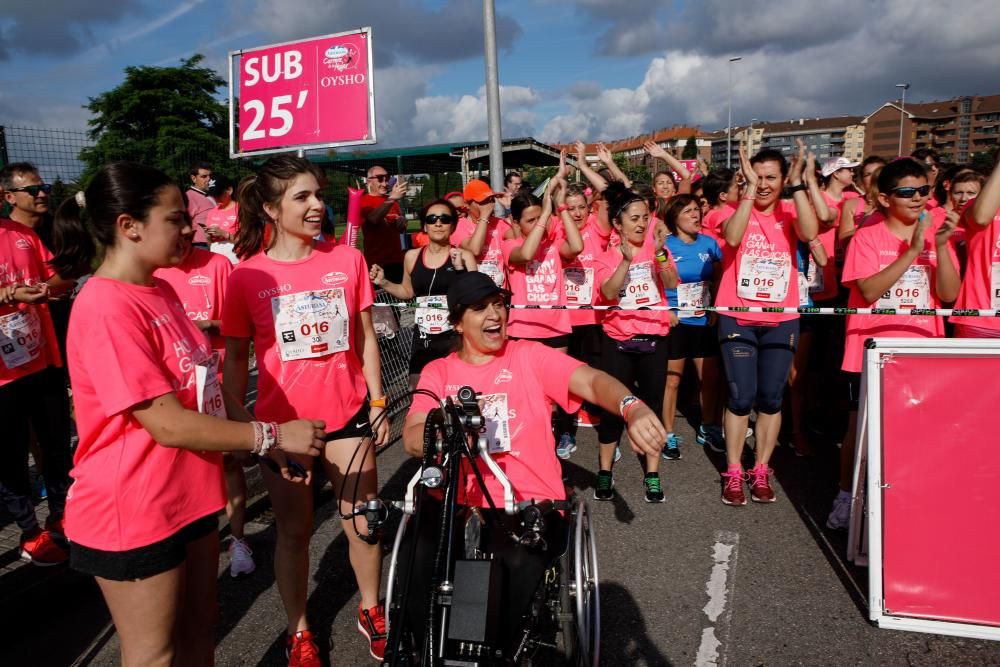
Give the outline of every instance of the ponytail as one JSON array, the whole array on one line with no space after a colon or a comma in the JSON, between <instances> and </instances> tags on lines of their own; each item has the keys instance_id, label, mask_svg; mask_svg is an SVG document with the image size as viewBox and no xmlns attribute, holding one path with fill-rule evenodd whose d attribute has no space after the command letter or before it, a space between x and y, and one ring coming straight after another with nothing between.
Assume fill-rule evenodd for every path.
<instances>
[{"instance_id":1,"label":"ponytail","mask_svg":"<svg viewBox=\"0 0 1000 667\"><path fill-rule=\"evenodd\" d=\"M265 234L267 225L272 223L265 214L263 207L265 201L260 192L257 175L252 175L245 178L239 183L235 195L238 205L238 228L234 243L234 252L242 261L265 249Z\"/></svg>"},{"instance_id":2,"label":"ponytail","mask_svg":"<svg viewBox=\"0 0 1000 667\"><path fill-rule=\"evenodd\" d=\"M62 278L70 280L76 279L91 272L94 259L97 254L97 248L92 235L83 220L84 209L80 203L81 197L71 197L64 200L56 211L52 228L52 245L56 254L49 263L52 269Z\"/></svg>"}]
</instances>

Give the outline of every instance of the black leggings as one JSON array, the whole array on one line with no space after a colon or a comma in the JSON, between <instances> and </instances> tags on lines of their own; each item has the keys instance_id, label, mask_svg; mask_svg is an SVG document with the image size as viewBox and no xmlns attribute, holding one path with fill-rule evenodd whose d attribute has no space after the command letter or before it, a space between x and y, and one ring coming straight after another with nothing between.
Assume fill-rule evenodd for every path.
<instances>
[{"instance_id":1,"label":"black leggings","mask_svg":"<svg viewBox=\"0 0 1000 667\"><path fill-rule=\"evenodd\" d=\"M755 405L759 413L770 415L780 413L786 384L797 346L799 334L799 320L795 319L778 323L772 326L751 325L743 326L730 316L719 316L719 340L726 374L728 389L727 409L736 416L748 416Z\"/></svg>"},{"instance_id":2,"label":"black leggings","mask_svg":"<svg viewBox=\"0 0 1000 667\"><path fill-rule=\"evenodd\" d=\"M648 337L656 345L651 352L626 352L619 349L619 343L605 333L601 335L602 346L601 369L623 383L630 391L634 389L636 396L644 402L655 412L659 412L665 390L668 358L667 336ZM597 430L599 443L607 444L618 443L626 424L617 412L603 411Z\"/></svg>"}]
</instances>

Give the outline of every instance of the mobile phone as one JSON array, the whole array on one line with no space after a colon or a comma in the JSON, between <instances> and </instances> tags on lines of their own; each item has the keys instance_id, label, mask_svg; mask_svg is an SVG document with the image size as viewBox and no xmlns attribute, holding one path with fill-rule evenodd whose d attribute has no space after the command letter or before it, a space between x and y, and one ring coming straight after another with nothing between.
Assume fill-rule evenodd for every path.
<instances>
[{"instance_id":1,"label":"mobile phone","mask_svg":"<svg viewBox=\"0 0 1000 667\"><path fill-rule=\"evenodd\" d=\"M395 176L391 176L393 177L390 177L387 183L387 187L391 190L395 185L397 182L397 177Z\"/></svg>"}]
</instances>

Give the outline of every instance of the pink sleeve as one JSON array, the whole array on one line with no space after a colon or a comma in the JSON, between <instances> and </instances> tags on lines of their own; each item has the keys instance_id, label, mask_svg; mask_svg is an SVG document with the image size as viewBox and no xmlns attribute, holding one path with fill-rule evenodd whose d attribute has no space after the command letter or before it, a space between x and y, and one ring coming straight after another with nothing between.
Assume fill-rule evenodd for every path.
<instances>
[{"instance_id":1,"label":"pink sleeve","mask_svg":"<svg viewBox=\"0 0 1000 667\"><path fill-rule=\"evenodd\" d=\"M375 298L371 280L369 278L369 268L361 252L355 251L356 258L355 260L358 279L358 284L357 303L359 312L371 307L374 302Z\"/></svg>"},{"instance_id":2,"label":"pink sleeve","mask_svg":"<svg viewBox=\"0 0 1000 667\"><path fill-rule=\"evenodd\" d=\"M848 247L842 272L842 282L846 287L858 279L870 277L878 272L878 251L871 243L871 234L863 233L863 229L854 235Z\"/></svg>"},{"instance_id":3,"label":"pink sleeve","mask_svg":"<svg viewBox=\"0 0 1000 667\"><path fill-rule=\"evenodd\" d=\"M89 319L87 326L78 328L77 346L88 352L80 356L83 367L92 384L106 417L110 417L140 403L175 391L169 371L163 367L162 360L154 350L148 331L139 326L137 322L121 313L105 313Z\"/></svg>"},{"instance_id":4,"label":"pink sleeve","mask_svg":"<svg viewBox=\"0 0 1000 667\"><path fill-rule=\"evenodd\" d=\"M444 382L443 373L448 362L446 358L427 363L420 375L417 388L429 391L443 399L441 395L444 391ZM410 409L407 415L427 414L440 405L424 393L418 393L413 396Z\"/></svg>"},{"instance_id":5,"label":"pink sleeve","mask_svg":"<svg viewBox=\"0 0 1000 667\"><path fill-rule=\"evenodd\" d=\"M233 271L233 265L228 259L222 256L217 256L218 260L215 261L217 268L216 270L215 285L216 312L220 314L221 321L221 315L224 311L226 292L231 275Z\"/></svg>"},{"instance_id":6,"label":"pink sleeve","mask_svg":"<svg viewBox=\"0 0 1000 667\"><path fill-rule=\"evenodd\" d=\"M501 241L501 249L505 266L510 266L510 257L514 249L520 247L523 243L523 239L506 239Z\"/></svg>"},{"instance_id":7,"label":"pink sleeve","mask_svg":"<svg viewBox=\"0 0 1000 667\"><path fill-rule=\"evenodd\" d=\"M241 271L233 271L230 276L227 285L220 329L220 334L227 337L246 338L252 337L254 330L252 316L246 303L242 287Z\"/></svg>"},{"instance_id":8,"label":"pink sleeve","mask_svg":"<svg viewBox=\"0 0 1000 667\"><path fill-rule=\"evenodd\" d=\"M531 359L528 365L536 370L536 379L547 397L558 404L570 413L574 412L582 405L582 399L569 393L569 384L570 378L574 371L585 364L581 361L575 359L564 353L539 343L533 342L525 346L525 354L530 355Z\"/></svg>"}]
</instances>

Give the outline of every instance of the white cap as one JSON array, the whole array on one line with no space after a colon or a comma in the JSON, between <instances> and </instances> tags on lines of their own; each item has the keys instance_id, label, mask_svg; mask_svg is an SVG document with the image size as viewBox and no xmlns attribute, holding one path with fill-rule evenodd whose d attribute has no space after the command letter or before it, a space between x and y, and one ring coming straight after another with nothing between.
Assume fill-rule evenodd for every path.
<instances>
[{"instance_id":1,"label":"white cap","mask_svg":"<svg viewBox=\"0 0 1000 667\"><path fill-rule=\"evenodd\" d=\"M843 168L856 168L861 162L853 162L844 157L836 157L824 161L821 171L822 175L824 178Z\"/></svg>"}]
</instances>

